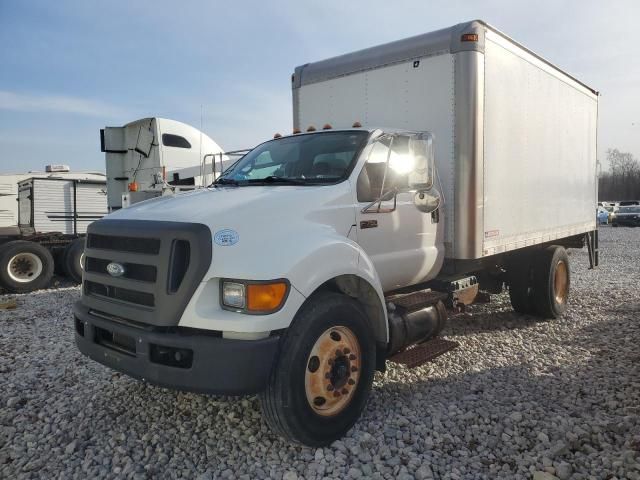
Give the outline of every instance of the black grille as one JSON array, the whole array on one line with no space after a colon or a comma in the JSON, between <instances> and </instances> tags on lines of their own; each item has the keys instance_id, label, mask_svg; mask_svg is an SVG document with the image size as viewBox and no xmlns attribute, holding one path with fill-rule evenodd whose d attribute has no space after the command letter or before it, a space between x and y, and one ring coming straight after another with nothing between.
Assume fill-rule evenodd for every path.
<instances>
[{"instance_id":1,"label":"black grille","mask_svg":"<svg viewBox=\"0 0 640 480\"><path fill-rule=\"evenodd\" d=\"M126 278L148 282L155 282L157 275L157 269L155 266L130 263L121 263L126 268L122 278ZM96 258L90 257L85 258L85 271L103 274L107 274L107 266L110 262L110 260Z\"/></svg>"},{"instance_id":2,"label":"black grille","mask_svg":"<svg viewBox=\"0 0 640 480\"><path fill-rule=\"evenodd\" d=\"M177 292L188 269L190 258L190 247L189 242L182 240L175 240L172 245L169 275L168 280L168 293L172 294Z\"/></svg>"},{"instance_id":3,"label":"black grille","mask_svg":"<svg viewBox=\"0 0 640 480\"><path fill-rule=\"evenodd\" d=\"M91 223L88 230L84 274L83 303L92 310L104 312L109 315L144 325L165 326L175 326L211 264L212 245L211 230L206 225L195 223L137 220L112 220L106 219ZM110 262L122 265L125 269L120 277L113 277L106 271Z\"/></svg>"},{"instance_id":4,"label":"black grille","mask_svg":"<svg viewBox=\"0 0 640 480\"><path fill-rule=\"evenodd\" d=\"M85 290L85 294L104 297L130 303L149 307L153 307L155 303L153 294L118 287L110 286L89 281L84 281Z\"/></svg>"},{"instance_id":5,"label":"black grille","mask_svg":"<svg viewBox=\"0 0 640 480\"><path fill-rule=\"evenodd\" d=\"M160 250L160 240L151 238L141 238L117 236L108 236L96 234L89 234L87 241L87 248L91 248L108 250L157 255Z\"/></svg>"}]
</instances>

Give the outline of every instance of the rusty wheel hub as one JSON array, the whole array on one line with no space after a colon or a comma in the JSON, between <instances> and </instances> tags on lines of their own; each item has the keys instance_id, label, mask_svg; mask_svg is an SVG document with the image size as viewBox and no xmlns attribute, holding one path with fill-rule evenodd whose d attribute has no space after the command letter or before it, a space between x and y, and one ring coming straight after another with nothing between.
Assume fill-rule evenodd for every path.
<instances>
[{"instance_id":1,"label":"rusty wheel hub","mask_svg":"<svg viewBox=\"0 0 640 480\"><path fill-rule=\"evenodd\" d=\"M555 299L557 303L562 304L566 302L568 293L568 271L567 264L563 260L559 260L556 266L554 278L554 291Z\"/></svg>"},{"instance_id":2,"label":"rusty wheel hub","mask_svg":"<svg viewBox=\"0 0 640 480\"><path fill-rule=\"evenodd\" d=\"M322 416L332 416L338 414L350 403L359 381L361 365L361 355L360 346L356 336L349 328L342 326L336 326L328 329L317 339L308 357L305 375L305 391L308 402L314 412Z\"/></svg>"}]
</instances>

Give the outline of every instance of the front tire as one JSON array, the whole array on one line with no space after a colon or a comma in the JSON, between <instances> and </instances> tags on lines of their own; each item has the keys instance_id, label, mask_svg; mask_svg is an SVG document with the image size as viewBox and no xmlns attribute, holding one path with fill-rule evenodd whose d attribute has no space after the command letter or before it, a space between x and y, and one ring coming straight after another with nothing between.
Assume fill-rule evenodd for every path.
<instances>
[{"instance_id":1,"label":"front tire","mask_svg":"<svg viewBox=\"0 0 640 480\"><path fill-rule=\"evenodd\" d=\"M21 240L5 243L0 249L0 286L13 293L26 293L43 288L48 286L53 275L54 267L54 259L48 249L34 242Z\"/></svg>"},{"instance_id":2,"label":"front tire","mask_svg":"<svg viewBox=\"0 0 640 480\"><path fill-rule=\"evenodd\" d=\"M334 292L321 292L312 296L296 315L294 321L281 340L279 357L274 366L266 390L260 394L261 409L266 422L273 431L290 440L310 446L324 446L344 436L355 423L363 410L370 393L374 375L376 350L374 336L365 314L359 304L352 298Z\"/></svg>"}]
</instances>

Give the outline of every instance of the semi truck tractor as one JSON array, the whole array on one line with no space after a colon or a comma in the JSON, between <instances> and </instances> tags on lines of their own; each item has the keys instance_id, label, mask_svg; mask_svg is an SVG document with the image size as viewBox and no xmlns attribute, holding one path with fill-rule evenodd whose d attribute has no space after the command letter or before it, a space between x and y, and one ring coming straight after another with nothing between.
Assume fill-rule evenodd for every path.
<instances>
[{"instance_id":1,"label":"semi truck tractor","mask_svg":"<svg viewBox=\"0 0 640 480\"><path fill-rule=\"evenodd\" d=\"M344 435L357 420L371 393L374 371L384 372L387 360L418 366L451 346L437 337L447 322L447 313L507 289L515 311L554 320L569 308L570 274L568 249L587 246L592 268L598 264L596 205L596 144L597 92L483 22L472 22L296 68L292 78L294 133L269 140L253 149L206 189L140 203L89 225L82 297L74 306L76 342L81 352L100 363L147 382L180 390L231 395L258 394L265 420L275 432L304 445L324 445Z\"/></svg>"},{"instance_id":2,"label":"semi truck tractor","mask_svg":"<svg viewBox=\"0 0 640 480\"><path fill-rule=\"evenodd\" d=\"M169 119L153 117L136 120L121 127L106 127L100 130L100 141L101 151L105 153L105 161L107 177L108 207L110 212L150 198L196 189L211 184L223 170L229 166L235 156L224 153L219 145L203 132L187 124Z\"/></svg>"}]
</instances>

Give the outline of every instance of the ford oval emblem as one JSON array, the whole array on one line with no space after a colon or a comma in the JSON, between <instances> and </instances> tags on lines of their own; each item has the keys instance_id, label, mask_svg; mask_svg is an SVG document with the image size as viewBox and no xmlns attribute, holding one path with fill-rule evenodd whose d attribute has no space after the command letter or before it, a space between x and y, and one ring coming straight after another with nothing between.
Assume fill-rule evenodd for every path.
<instances>
[{"instance_id":1,"label":"ford oval emblem","mask_svg":"<svg viewBox=\"0 0 640 480\"><path fill-rule=\"evenodd\" d=\"M122 264L114 262L112 262L107 265L106 269L109 274L114 277L119 277L125 274L125 268Z\"/></svg>"},{"instance_id":2,"label":"ford oval emblem","mask_svg":"<svg viewBox=\"0 0 640 480\"><path fill-rule=\"evenodd\" d=\"M224 229L216 232L214 236L214 241L217 245L224 246L230 246L234 245L239 241L239 237L238 233L234 230L230 229Z\"/></svg>"}]
</instances>

